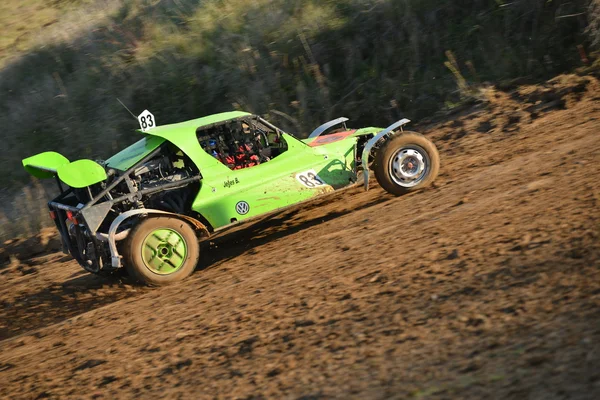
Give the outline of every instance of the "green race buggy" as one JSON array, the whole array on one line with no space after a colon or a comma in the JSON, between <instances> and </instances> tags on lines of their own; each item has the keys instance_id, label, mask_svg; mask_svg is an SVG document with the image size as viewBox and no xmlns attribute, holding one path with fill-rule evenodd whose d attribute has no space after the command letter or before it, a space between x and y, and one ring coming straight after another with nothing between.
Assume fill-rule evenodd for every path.
<instances>
[{"instance_id":1,"label":"green race buggy","mask_svg":"<svg viewBox=\"0 0 600 400\"><path fill-rule=\"evenodd\" d=\"M138 117L143 138L105 161L80 160L72 162L56 152L45 152L22 160L25 170L39 178L56 178L61 194L48 203L50 213L61 235L64 251L70 253L84 269L93 273L110 273L124 267L133 278L150 285L161 285L182 280L192 273L199 259L199 238L206 237L227 226L278 210L358 183L361 174L365 190L369 189L369 172L371 168L380 186L391 194L400 195L428 186L437 176L440 164L438 152L434 144L422 135L401 130L410 120L402 119L385 129L377 128L348 129L346 125L347 118L340 118L326 123L314 130L307 139L298 139L258 116L243 112L227 112L171 125L157 126L153 115L146 110Z\"/></svg>"}]
</instances>

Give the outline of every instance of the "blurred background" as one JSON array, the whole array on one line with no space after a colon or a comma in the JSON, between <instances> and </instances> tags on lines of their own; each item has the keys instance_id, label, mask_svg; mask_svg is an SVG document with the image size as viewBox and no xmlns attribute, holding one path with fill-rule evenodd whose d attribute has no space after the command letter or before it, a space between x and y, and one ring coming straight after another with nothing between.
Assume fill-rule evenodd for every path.
<instances>
[{"instance_id":1,"label":"blurred background","mask_svg":"<svg viewBox=\"0 0 600 400\"><path fill-rule=\"evenodd\" d=\"M0 240L34 233L50 223L45 204L53 190L31 180L21 168L21 159L41 151L56 150L72 160L83 158L105 158L138 139L136 121L118 102L117 97L136 114L149 108L161 125L230 110L244 110L265 116L289 132L302 137L319 124L339 116L349 117L356 126L383 126L404 116L416 121L481 100L481 89L491 84L505 90L519 84L539 82L560 73L578 68L593 68L600 43L600 0L522 0L518 1L488 0L244 0L4 0L0 5L0 117L2 152L0 159Z\"/></svg>"}]
</instances>

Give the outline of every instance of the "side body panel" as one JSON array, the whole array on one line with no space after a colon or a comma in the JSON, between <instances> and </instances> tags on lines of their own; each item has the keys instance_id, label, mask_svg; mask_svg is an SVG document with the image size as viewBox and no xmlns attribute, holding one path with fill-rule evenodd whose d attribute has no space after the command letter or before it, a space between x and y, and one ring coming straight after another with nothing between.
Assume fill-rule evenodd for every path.
<instances>
[{"instance_id":1,"label":"side body panel","mask_svg":"<svg viewBox=\"0 0 600 400\"><path fill-rule=\"evenodd\" d=\"M192 206L193 210L205 217L214 229L295 204L349 185L357 179L354 170L354 155L356 139L351 139L313 149L291 136L284 133L282 137L288 145L288 150L270 161L257 166L238 170L231 170L203 151L196 164L203 165L201 172L203 176L200 190Z\"/></svg>"}]
</instances>

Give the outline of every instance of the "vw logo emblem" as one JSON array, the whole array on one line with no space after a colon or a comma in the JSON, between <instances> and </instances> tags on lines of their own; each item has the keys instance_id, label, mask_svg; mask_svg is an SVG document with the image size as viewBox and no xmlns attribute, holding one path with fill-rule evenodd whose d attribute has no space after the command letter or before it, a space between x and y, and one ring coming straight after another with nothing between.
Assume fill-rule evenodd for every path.
<instances>
[{"instance_id":1,"label":"vw logo emblem","mask_svg":"<svg viewBox=\"0 0 600 400\"><path fill-rule=\"evenodd\" d=\"M248 203L245 201L241 201L237 203L235 207L238 214L242 215L246 215L249 211L250 208Z\"/></svg>"}]
</instances>

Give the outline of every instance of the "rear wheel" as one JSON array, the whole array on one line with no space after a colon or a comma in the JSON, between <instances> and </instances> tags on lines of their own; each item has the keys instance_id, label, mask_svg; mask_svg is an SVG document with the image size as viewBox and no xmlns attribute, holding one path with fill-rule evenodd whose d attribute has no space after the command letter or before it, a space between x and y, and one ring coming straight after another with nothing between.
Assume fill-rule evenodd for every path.
<instances>
[{"instance_id":1,"label":"rear wheel","mask_svg":"<svg viewBox=\"0 0 600 400\"><path fill-rule=\"evenodd\" d=\"M199 256L199 244L193 228L187 223L179 219L167 217L152 217L141 220L132 230L127 239L125 257L127 271L135 279L152 286L160 286L183 280L193 272L197 264Z\"/></svg>"},{"instance_id":2,"label":"rear wheel","mask_svg":"<svg viewBox=\"0 0 600 400\"><path fill-rule=\"evenodd\" d=\"M406 132L387 141L377 152L373 166L374 173L379 184L388 192L395 195L401 195L429 186L438 175L440 163L439 154L434 144L422 135L412 132Z\"/></svg>"}]
</instances>

